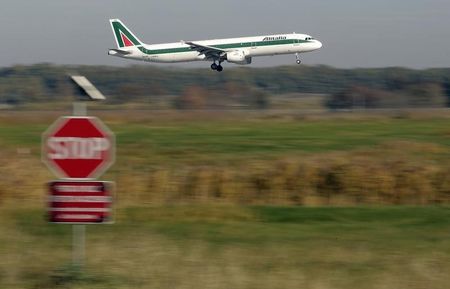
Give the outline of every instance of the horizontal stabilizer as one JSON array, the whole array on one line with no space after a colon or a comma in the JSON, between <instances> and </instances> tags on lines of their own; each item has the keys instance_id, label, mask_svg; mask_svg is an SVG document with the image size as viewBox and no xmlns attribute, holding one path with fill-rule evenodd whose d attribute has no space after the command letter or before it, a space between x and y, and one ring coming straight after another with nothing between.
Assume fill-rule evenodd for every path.
<instances>
[{"instance_id":1,"label":"horizontal stabilizer","mask_svg":"<svg viewBox=\"0 0 450 289\"><path fill-rule=\"evenodd\" d=\"M118 55L116 54L123 55L128 55L132 53L130 52L125 50L115 49L109 49L108 54L109 55Z\"/></svg>"}]
</instances>

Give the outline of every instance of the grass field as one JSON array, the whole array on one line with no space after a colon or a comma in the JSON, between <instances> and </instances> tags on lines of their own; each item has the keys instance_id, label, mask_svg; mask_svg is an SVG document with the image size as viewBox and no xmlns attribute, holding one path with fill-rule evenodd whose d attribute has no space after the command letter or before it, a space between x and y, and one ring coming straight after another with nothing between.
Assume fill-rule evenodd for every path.
<instances>
[{"instance_id":1,"label":"grass field","mask_svg":"<svg viewBox=\"0 0 450 289\"><path fill-rule=\"evenodd\" d=\"M42 209L19 208L2 210L0 222L0 288L237 288L322 288L391 288L402 289L429 288L440 289L448 288L450 265L450 211L448 207L401 207L321 208L240 206L194 206L134 207L119 209L116 213L116 224L87 226L87 254L85 271L81 273L71 268L71 227L66 225L52 225L45 222Z\"/></svg>"},{"instance_id":2,"label":"grass field","mask_svg":"<svg viewBox=\"0 0 450 289\"><path fill-rule=\"evenodd\" d=\"M437 145L447 149L450 145L450 119L447 114L437 116L400 118L381 116L370 117L362 115L344 118L335 117L331 114L326 117L314 119L285 115L247 114L218 116L213 112L209 113L196 112L186 113L164 113L152 111L131 111L127 113L98 113L116 134L118 150L118 159L129 163L129 159L150 164L160 164L175 163L179 165L185 163L198 163L227 161L236 162L249 159L274 158L296 154L302 155L340 151L348 151L376 146L382 144L399 141ZM34 155L39 155L40 135L56 118L56 114L41 114L37 112L23 112L0 118L0 143L3 148L27 147L31 149ZM443 153L449 156L450 150L443 150Z\"/></svg>"},{"instance_id":3,"label":"grass field","mask_svg":"<svg viewBox=\"0 0 450 289\"><path fill-rule=\"evenodd\" d=\"M224 112L95 111L117 135L117 162L102 179L116 181L115 225L88 226L86 268L81 272L71 266L71 226L48 224L45 219L46 182L55 178L40 162L40 135L62 112L3 112L0 116L0 288L214 288L284 288L306 288L317 289L340 288L382 289L389 288L448 288L450 265L450 118L448 111L437 113L361 114L357 113L306 115L296 113Z\"/></svg>"},{"instance_id":4,"label":"grass field","mask_svg":"<svg viewBox=\"0 0 450 289\"><path fill-rule=\"evenodd\" d=\"M432 111L425 114L332 114L302 115L297 113L243 112L201 112L197 111L178 113L171 111L95 111L115 133L117 140L117 162L104 177L117 182L121 200L127 203L171 203L178 201L205 201L256 204L309 204L316 205L335 204L346 205L356 203L420 204L450 202L450 119L447 110L436 113ZM53 178L40 162L41 133L63 112L6 112L0 118L0 157L3 161L0 167L0 199L10 197L17 198L42 196L42 184Z\"/></svg>"}]
</instances>

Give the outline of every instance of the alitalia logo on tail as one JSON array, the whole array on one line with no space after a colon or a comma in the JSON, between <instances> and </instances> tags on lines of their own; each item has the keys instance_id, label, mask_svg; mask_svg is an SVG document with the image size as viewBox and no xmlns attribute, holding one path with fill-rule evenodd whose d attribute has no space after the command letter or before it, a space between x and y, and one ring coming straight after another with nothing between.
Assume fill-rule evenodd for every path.
<instances>
[{"instance_id":1,"label":"alitalia logo on tail","mask_svg":"<svg viewBox=\"0 0 450 289\"><path fill-rule=\"evenodd\" d=\"M134 46L134 45L128 37L121 32L120 33L121 39L123 43L124 46L126 47L130 46Z\"/></svg>"},{"instance_id":2,"label":"alitalia logo on tail","mask_svg":"<svg viewBox=\"0 0 450 289\"><path fill-rule=\"evenodd\" d=\"M130 31L126 28L120 20L116 19L111 19L110 22L116 39L117 45L119 48L135 46L142 45L142 44L136 36Z\"/></svg>"}]
</instances>

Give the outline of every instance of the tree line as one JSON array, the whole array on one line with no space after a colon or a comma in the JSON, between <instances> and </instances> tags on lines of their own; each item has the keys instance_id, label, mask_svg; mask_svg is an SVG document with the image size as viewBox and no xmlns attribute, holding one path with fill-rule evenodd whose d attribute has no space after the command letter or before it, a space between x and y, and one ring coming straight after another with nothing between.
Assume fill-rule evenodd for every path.
<instances>
[{"instance_id":1,"label":"tree line","mask_svg":"<svg viewBox=\"0 0 450 289\"><path fill-rule=\"evenodd\" d=\"M450 106L450 68L440 68L420 70L396 67L386 68L373 68L341 69L325 66L284 66L265 68L233 67L219 74L204 68L196 69L164 68L153 66L110 67L106 66L67 66L47 64L38 64L27 66L14 66L0 69L0 104L18 105L39 102L59 101L71 98L78 93L67 75L72 74L80 74L85 76L108 96L110 102L117 103L148 101L154 97L167 96L172 102L172 107L180 109L187 108L220 107L232 105L239 105L260 108L270 108L270 99L282 94L293 93L305 93L324 94L328 96L324 104L331 109L342 109L356 107L376 108L383 107L439 107Z\"/></svg>"}]
</instances>

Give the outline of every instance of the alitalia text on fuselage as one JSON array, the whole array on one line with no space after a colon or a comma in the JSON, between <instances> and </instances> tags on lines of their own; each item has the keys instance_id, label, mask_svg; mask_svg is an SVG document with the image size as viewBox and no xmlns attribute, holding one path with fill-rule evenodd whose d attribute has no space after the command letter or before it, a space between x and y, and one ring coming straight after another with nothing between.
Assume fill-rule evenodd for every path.
<instances>
[{"instance_id":1,"label":"alitalia text on fuselage","mask_svg":"<svg viewBox=\"0 0 450 289\"><path fill-rule=\"evenodd\" d=\"M283 54L295 54L297 63L300 64L299 54L320 49L323 46L321 42L308 35L295 33L287 34L269 35L221 39L194 41L182 41L173 43L155 44L150 45L142 43L119 19L111 19L110 21L117 45L117 49L110 49L107 54L129 59L152 62L167 63L197 61L212 61L211 69L218 71L224 70L221 63L225 61L242 65L251 63L253 57L278 55Z\"/></svg>"}]
</instances>

